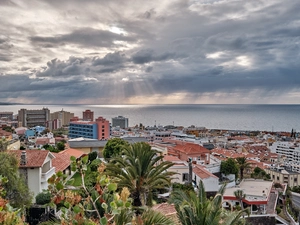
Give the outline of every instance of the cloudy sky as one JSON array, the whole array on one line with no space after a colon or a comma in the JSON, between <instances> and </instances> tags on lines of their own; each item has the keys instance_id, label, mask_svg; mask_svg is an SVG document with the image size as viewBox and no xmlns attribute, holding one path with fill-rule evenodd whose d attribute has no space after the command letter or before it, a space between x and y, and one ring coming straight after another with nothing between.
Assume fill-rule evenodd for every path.
<instances>
[{"instance_id":1,"label":"cloudy sky","mask_svg":"<svg viewBox=\"0 0 300 225\"><path fill-rule=\"evenodd\" d=\"M300 103L300 0L294 0L175 0L44 0L0 0L0 102L39 103L118 104L242 103L267 103L296 104Z\"/></svg>"}]
</instances>

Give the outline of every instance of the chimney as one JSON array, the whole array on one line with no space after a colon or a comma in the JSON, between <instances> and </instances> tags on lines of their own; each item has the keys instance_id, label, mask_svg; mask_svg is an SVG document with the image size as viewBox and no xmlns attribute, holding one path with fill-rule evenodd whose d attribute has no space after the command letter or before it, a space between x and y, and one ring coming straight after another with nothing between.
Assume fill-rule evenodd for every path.
<instances>
[{"instance_id":1,"label":"chimney","mask_svg":"<svg viewBox=\"0 0 300 225\"><path fill-rule=\"evenodd\" d=\"M26 155L26 151L22 151L21 156L20 165L26 165L27 161Z\"/></svg>"}]
</instances>

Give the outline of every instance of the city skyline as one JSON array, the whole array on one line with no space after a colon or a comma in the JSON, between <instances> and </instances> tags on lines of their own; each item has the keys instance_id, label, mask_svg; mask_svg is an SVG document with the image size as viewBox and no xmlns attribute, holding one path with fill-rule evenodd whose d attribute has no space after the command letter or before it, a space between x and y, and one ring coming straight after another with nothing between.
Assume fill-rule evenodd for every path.
<instances>
[{"instance_id":1,"label":"city skyline","mask_svg":"<svg viewBox=\"0 0 300 225\"><path fill-rule=\"evenodd\" d=\"M2 0L0 6L0 102L31 104L73 104L215 104L221 103L270 104L298 104L300 95L299 88L300 79L299 52L300 34L299 30L300 20L300 2L296 0L286 2L278 0L255 0L251 1L227 0L183 0L171 1L165 0L141 1L63 0L33 0L29 1L13 0Z\"/></svg>"}]
</instances>

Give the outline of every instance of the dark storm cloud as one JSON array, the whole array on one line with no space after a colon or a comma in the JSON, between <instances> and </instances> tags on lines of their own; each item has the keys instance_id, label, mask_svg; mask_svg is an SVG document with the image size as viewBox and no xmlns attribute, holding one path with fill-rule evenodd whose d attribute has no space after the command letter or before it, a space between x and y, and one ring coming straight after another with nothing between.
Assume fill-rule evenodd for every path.
<instances>
[{"instance_id":1,"label":"dark storm cloud","mask_svg":"<svg viewBox=\"0 0 300 225\"><path fill-rule=\"evenodd\" d=\"M46 37L40 36L33 36L29 38L33 44L37 44L43 47L50 48L55 47L61 45L73 44L77 44L81 46L90 47L110 47L117 44L114 43L114 41L126 41L131 42L135 40L133 37L127 37L121 34L117 34L106 30L100 30L89 28L81 28L70 33L57 35L51 37L47 36Z\"/></svg>"},{"instance_id":2,"label":"dark storm cloud","mask_svg":"<svg viewBox=\"0 0 300 225\"><path fill-rule=\"evenodd\" d=\"M51 60L47 63L47 67L42 70L37 72L35 76L42 77L50 77L61 76L59 77L66 76L71 76L83 74L87 71L85 67L81 65L83 65L85 61L85 59L73 57L70 57L67 61L63 61L56 59Z\"/></svg>"},{"instance_id":3,"label":"dark storm cloud","mask_svg":"<svg viewBox=\"0 0 300 225\"><path fill-rule=\"evenodd\" d=\"M176 55L177 54L168 52L157 54L152 50L150 49L144 49L146 50L141 50L132 55L132 61L136 64L143 64L151 62L160 61L165 61L171 59L176 58Z\"/></svg>"},{"instance_id":4,"label":"dark storm cloud","mask_svg":"<svg viewBox=\"0 0 300 225\"><path fill-rule=\"evenodd\" d=\"M125 104L127 98L138 96L171 96L177 93L184 93L196 96L209 93L212 97L218 92L246 96L254 90L258 93L274 94L274 96L287 96L292 91L296 93L300 91L299 63L300 59L300 13L300 1L292 0L287 3L279 0L229 1L225 0L217 1L156 0L147 2L129 1L64 0L30 1L30 7L21 7L12 5L10 0L1 1L0 15L4 15L0 23L0 39L0 89L2 96L17 96L16 93L29 98L37 98L42 102L46 99L54 102L58 99L66 102L74 100L87 99L91 97L103 99L103 103L115 103L113 99L118 99ZM10 18L12 11L16 17ZM32 90L39 90L38 95ZM37 18L33 15L44 15ZM22 19L19 15L25 15ZM20 72L25 74L15 74Z\"/></svg>"},{"instance_id":5,"label":"dark storm cloud","mask_svg":"<svg viewBox=\"0 0 300 225\"><path fill-rule=\"evenodd\" d=\"M126 59L125 54L119 52L115 52L113 53L109 53L104 57L102 58L98 57L94 58L92 64L93 66L102 65L115 65L124 63Z\"/></svg>"},{"instance_id":6,"label":"dark storm cloud","mask_svg":"<svg viewBox=\"0 0 300 225\"><path fill-rule=\"evenodd\" d=\"M86 76L93 75L98 76L99 74L112 73L121 70L124 66L127 60L124 54L120 52L116 52L112 53L108 53L103 57L93 57L95 58L89 57L82 58L76 57L71 57L67 60L52 59L52 60L48 62L46 67L44 67L36 73L36 77L54 77L75 76L82 75Z\"/></svg>"}]
</instances>

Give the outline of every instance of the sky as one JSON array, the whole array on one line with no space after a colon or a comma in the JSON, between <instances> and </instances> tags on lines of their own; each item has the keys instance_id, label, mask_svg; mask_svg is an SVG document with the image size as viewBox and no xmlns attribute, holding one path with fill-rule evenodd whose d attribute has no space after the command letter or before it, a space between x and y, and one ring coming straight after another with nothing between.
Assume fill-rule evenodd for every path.
<instances>
[{"instance_id":1,"label":"sky","mask_svg":"<svg viewBox=\"0 0 300 225\"><path fill-rule=\"evenodd\" d=\"M0 102L31 104L191 104L300 104L300 0L294 0L161 0L29 0L0 0Z\"/></svg>"}]
</instances>

